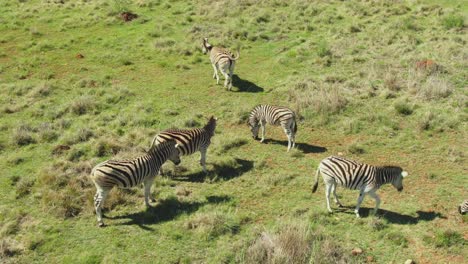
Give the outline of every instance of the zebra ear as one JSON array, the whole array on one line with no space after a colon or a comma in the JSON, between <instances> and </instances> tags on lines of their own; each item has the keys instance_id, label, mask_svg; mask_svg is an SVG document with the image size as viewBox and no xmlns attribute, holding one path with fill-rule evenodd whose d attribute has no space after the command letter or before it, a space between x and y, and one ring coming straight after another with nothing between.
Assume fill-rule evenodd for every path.
<instances>
[{"instance_id":1,"label":"zebra ear","mask_svg":"<svg viewBox=\"0 0 468 264\"><path fill-rule=\"evenodd\" d=\"M404 171L401 173L402 177L407 177L408 176L408 172Z\"/></svg>"}]
</instances>

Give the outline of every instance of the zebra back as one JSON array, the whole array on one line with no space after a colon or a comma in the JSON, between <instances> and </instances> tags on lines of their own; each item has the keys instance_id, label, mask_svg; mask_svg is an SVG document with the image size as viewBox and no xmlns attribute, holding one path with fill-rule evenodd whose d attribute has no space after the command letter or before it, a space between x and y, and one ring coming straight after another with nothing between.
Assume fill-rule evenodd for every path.
<instances>
[{"instance_id":1,"label":"zebra back","mask_svg":"<svg viewBox=\"0 0 468 264\"><path fill-rule=\"evenodd\" d=\"M197 151L199 151L201 147L208 147L211 142L211 138L214 134L216 126L216 119L212 116L209 120L207 124L202 128L188 129L170 129L160 132L153 140L151 146L160 144L169 140L174 140L178 145L178 149L181 155L188 155L192 154Z\"/></svg>"},{"instance_id":2,"label":"zebra back","mask_svg":"<svg viewBox=\"0 0 468 264\"><path fill-rule=\"evenodd\" d=\"M251 125L258 124L259 121L264 120L269 124L274 125L279 125L287 122L292 119L294 124L294 132L298 131L295 118L295 113L290 109L286 107L279 106L265 105L257 105L251 112L249 116L249 122Z\"/></svg>"},{"instance_id":3,"label":"zebra back","mask_svg":"<svg viewBox=\"0 0 468 264\"><path fill-rule=\"evenodd\" d=\"M375 166L358 162L347 158L335 156L331 156L321 161L319 167L320 171L324 177L332 178L336 183L350 189L360 189L366 186L373 187L378 189L381 185L388 183L394 183L397 185L401 185L401 178L406 176L408 174L403 171L401 167L393 166Z\"/></svg>"},{"instance_id":4,"label":"zebra back","mask_svg":"<svg viewBox=\"0 0 468 264\"><path fill-rule=\"evenodd\" d=\"M213 65L214 64L223 64L227 63L231 64L232 62L237 60L240 56L239 51L237 51L237 56L233 56L235 55L227 49L225 48L219 47L215 47L208 43L208 38L204 38L202 48L205 55L208 51L210 54L210 59Z\"/></svg>"},{"instance_id":5,"label":"zebra back","mask_svg":"<svg viewBox=\"0 0 468 264\"><path fill-rule=\"evenodd\" d=\"M147 154L130 160L107 160L95 166L92 170L91 177L94 182L102 188L107 189L117 186L124 188L128 188L136 186L142 183L146 178L157 174L162 165L173 153L176 149L177 146L175 140L169 140L159 145L151 147Z\"/></svg>"}]
</instances>

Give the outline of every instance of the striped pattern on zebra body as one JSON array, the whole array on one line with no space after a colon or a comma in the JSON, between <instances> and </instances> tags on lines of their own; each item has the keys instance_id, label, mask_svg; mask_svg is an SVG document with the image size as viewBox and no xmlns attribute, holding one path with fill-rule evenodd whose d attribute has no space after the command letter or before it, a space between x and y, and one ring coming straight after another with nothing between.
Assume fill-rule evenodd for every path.
<instances>
[{"instance_id":1,"label":"striped pattern on zebra body","mask_svg":"<svg viewBox=\"0 0 468 264\"><path fill-rule=\"evenodd\" d=\"M201 156L200 163L202 166L205 173L207 172L206 167L206 155L208 147L211 143L211 139L215 132L217 119L212 116L209 120L207 124L202 128L190 129L185 130L183 129L171 129L160 132L157 136L155 136L152 142L152 145L157 145L168 140L174 140L177 142L180 155L190 155L200 150Z\"/></svg>"},{"instance_id":2,"label":"striped pattern on zebra body","mask_svg":"<svg viewBox=\"0 0 468 264\"><path fill-rule=\"evenodd\" d=\"M281 126L288 138L288 151L295 146L295 137L297 130L296 116L294 112L290 109L286 107L266 105L257 105L251 112L249 116L248 124L251 130L254 139L258 139L258 134L260 126L262 129L262 137L260 141L262 143L265 139L265 127L267 123L271 125L277 126Z\"/></svg>"},{"instance_id":3,"label":"striped pattern on zebra body","mask_svg":"<svg viewBox=\"0 0 468 264\"><path fill-rule=\"evenodd\" d=\"M464 215L464 213L465 215L467 211L468 213L468 200L464 200L464 202L463 203L459 205L458 209L460 214Z\"/></svg>"},{"instance_id":4,"label":"striped pattern on zebra body","mask_svg":"<svg viewBox=\"0 0 468 264\"><path fill-rule=\"evenodd\" d=\"M218 68L225 78L224 87L231 91L232 85L232 78L235 65L236 61L241 56L237 50L237 56L235 56L228 50L224 48L220 47L215 47L208 43L208 38L204 38L203 42L202 49L203 54L207 54L209 51L210 60L214 71L213 78L217 80L217 84L219 84Z\"/></svg>"},{"instance_id":5,"label":"striped pattern on zebra body","mask_svg":"<svg viewBox=\"0 0 468 264\"><path fill-rule=\"evenodd\" d=\"M180 163L180 158L176 142L173 140L150 148L147 154L131 160L107 160L95 166L92 170L90 177L94 183L97 190L94 198L94 202L98 223L100 227L105 226L102 217L102 206L110 190L115 186L122 188L128 188L137 186L143 183L144 187L145 204L150 207L150 190L153 182L161 166L169 159L176 165ZM155 200L151 198L152 202Z\"/></svg>"},{"instance_id":6,"label":"striped pattern on zebra body","mask_svg":"<svg viewBox=\"0 0 468 264\"><path fill-rule=\"evenodd\" d=\"M380 199L376 192L383 184L391 183L400 193L403 189L403 178L407 176L407 172L402 170L402 168L394 166L374 166L357 162L343 157L332 156L322 160L317 169L315 177L315 183L312 192L316 192L318 185L318 177L321 173L326 186L326 198L328 212L333 213L330 204L330 195L333 191L335 201L340 207L342 206L336 194L336 187L339 185L349 189L360 190L360 193L355 211L356 216L359 217L359 209L365 195L368 194L375 199L376 203L374 213L376 213L380 204Z\"/></svg>"}]
</instances>

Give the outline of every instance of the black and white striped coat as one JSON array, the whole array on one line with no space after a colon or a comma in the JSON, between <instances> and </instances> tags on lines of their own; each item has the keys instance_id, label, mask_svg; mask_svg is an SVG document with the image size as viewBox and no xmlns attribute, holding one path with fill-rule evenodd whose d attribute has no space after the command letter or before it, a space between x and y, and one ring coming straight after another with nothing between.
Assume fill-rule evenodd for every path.
<instances>
[{"instance_id":1,"label":"black and white striped coat","mask_svg":"<svg viewBox=\"0 0 468 264\"><path fill-rule=\"evenodd\" d=\"M464 200L464 202L459 205L458 209L460 214L464 215L464 213L465 215L467 211L468 213L468 200Z\"/></svg>"},{"instance_id":2,"label":"black and white striped coat","mask_svg":"<svg viewBox=\"0 0 468 264\"><path fill-rule=\"evenodd\" d=\"M215 132L217 119L212 116L209 120L207 124L202 128L190 129L185 130L181 129L171 129L160 132L157 136L155 136L152 142L152 145L157 145L168 140L174 140L177 142L180 155L190 155L200 150L201 156L200 163L203 167L203 171L206 172L206 155L208 147L211 143L211 139Z\"/></svg>"},{"instance_id":3,"label":"black and white striped coat","mask_svg":"<svg viewBox=\"0 0 468 264\"><path fill-rule=\"evenodd\" d=\"M145 204L149 207L150 194L150 190L153 182L161 166L169 159L176 165L180 163L180 158L176 142L172 140L156 146L151 147L147 154L131 160L107 160L95 166L92 170L90 177L96 187L97 191L94 197L94 203L99 226L105 226L102 217L102 206L110 190L115 186L122 188L128 188L137 186L143 183L144 187Z\"/></svg>"},{"instance_id":4,"label":"black and white striped coat","mask_svg":"<svg viewBox=\"0 0 468 264\"><path fill-rule=\"evenodd\" d=\"M332 156L322 160L319 165L315 177L315 183L312 191L316 192L318 185L318 177L321 173L326 186L326 192L327 208L330 213L332 212L329 199L332 191L336 203L340 206L342 206L336 195L336 186L339 185L349 189L360 190L360 193L355 211L356 216L359 217L359 209L365 195L368 194L375 199L376 205L374 213L376 213L380 204L380 199L376 192L383 184L391 183L399 192L403 190L402 179L409 174L399 167L393 166L385 166L379 167L361 163L342 157Z\"/></svg>"},{"instance_id":5,"label":"black and white striped coat","mask_svg":"<svg viewBox=\"0 0 468 264\"><path fill-rule=\"evenodd\" d=\"M251 130L254 139L258 139L258 134L260 126L262 129L262 137L260 141L262 143L265 139L265 127L267 123L271 125L277 126L281 126L288 138L288 151L295 146L295 137L297 130L296 116L294 112L290 109L286 107L266 105L257 105L251 112L249 116L248 124Z\"/></svg>"},{"instance_id":6,"label":"black and white striped coat","mask_svg":"<svg viewBox=\"0 0 468 264\"><path fill-rule=\"evenodd\" d=\"M219 84L218 68L225 78L224 87L231 91L232 85L232 78L235 65L236 61L241 56L238 51L236 57L228 50L224 48L219 47L215 47L208 43L208 38L204 38L202 48L203 55L209 52L210 60L214 71L213 78L217 79L217 84Z\"/></svg>"}]
</instances>

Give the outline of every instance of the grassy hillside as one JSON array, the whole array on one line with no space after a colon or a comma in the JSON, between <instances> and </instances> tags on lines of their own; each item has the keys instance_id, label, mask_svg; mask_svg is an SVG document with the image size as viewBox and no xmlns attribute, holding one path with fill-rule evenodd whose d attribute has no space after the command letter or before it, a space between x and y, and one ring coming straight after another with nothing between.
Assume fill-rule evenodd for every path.
<instances>
[{"instance_id":1,"label":"grassy hillside","mask_svg":"<svg viewBox=\"0 0 468 264\"><path fill-rule=\"evenodd\" d=\"M112 263L116 262L171 263L401 263L410 258L419 263L460 263L468 256L466 218L458 214L457 205L467 198L467 88L468 58L466 25L468 5L451 1L281 1L151 1L3 0L0 20L0 121L0 263ZM212 114L218 117L218 126L207 156L209 173L205 176L198 162L199 154L182 158L182 166L165 165L166 176L157 178L152 190L158 199L152 208L145 209L142 189L113 190L106 204L106 228L97 228L92 202L95 190L88 177L93 165L110 158L132 158L143 153L156 133L170 127L201 127ZM358 193L340 188L338 194L347 207L330 215L326 210L322 180L317 193L311 194L313 175L321 159L338 153L367 163L400 165L410 173L402 193L387 185L378 192L382 199L381 210L377 216L368 215L375 202L367 196L362 207L363 218L357 220L353 212ZM296 150L286 154L287 138L280 128L268 127L266 145L253 141L245 123L248 112L259 103L284 105L293 108L300 117ZM216 84L208 56L201 54L202 37L208 37L212 43L240 51L231 93ZM139 17L125 23L119 14L129 10ZM351 253L356 247L364 250L360 255Z\"/></svg>"}]
</instances>

